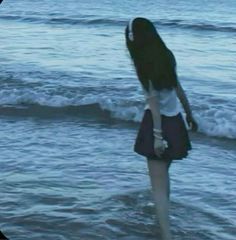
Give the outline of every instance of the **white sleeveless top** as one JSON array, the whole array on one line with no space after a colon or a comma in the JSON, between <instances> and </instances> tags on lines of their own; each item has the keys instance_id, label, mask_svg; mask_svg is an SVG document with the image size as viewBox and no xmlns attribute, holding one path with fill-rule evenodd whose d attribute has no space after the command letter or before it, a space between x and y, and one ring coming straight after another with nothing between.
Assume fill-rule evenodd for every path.
<instances>
[{"instance_id":1,"label":"white sleeveless top","mask_svg":"<svg viewBox=\"0 0 236 240\"><path fill-rule=\"evenodd\" d=\"M169 116L176 116L179 112L180 114L181 110L177 96L175 89L170 89L172 90L166 89L164 89L159 91L153 88L151 81L149 81L149 92L148 92L144 89L143 88L146 99L147 99L151 97L157 97L160 104L160 112L162 115ZM148 102L145 107L145 109L150 109Z\"/></svg>"}]
</instances>

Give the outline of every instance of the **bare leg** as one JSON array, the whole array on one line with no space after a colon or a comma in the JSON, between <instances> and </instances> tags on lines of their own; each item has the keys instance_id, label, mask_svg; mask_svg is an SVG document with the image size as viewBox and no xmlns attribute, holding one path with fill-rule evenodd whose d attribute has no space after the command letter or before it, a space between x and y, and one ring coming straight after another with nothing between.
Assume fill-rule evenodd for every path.
<instances>
[{"instance_id":1,"label":"bare leg","mask_svg":"<svg viewBox=\"0 0 236 240\"><path fill-rule=\"evenodd\" d=\"M168 171L170 164L171 163L167 161L153 160L149 159L148 162L149 173L150 177L155 205L160 225L161 231L161 233L163 240L171 240L170 224L169 217L169 196L170 192L169 175Z\"/></svg>"}]
</instances>

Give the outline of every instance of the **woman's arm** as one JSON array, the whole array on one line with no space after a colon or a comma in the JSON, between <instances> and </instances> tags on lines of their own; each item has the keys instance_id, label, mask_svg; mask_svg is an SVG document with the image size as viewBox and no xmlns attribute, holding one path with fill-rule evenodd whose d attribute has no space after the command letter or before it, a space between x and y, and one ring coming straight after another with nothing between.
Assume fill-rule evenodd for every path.
<instances>
[{"instance_id":1,"label":"woman's arm","mask_svg":"<svg viewBox=\"0 0 236 240\"><path fill-rule=\"evenodd\" d=\"M149 106L152 113L154 129L156 129L160 131L161 133L161 121L160 108L160 104L158 100L160 98L156 95L151 95L153 96L147 97L147 102Z\"/></svg>"},{"instance_id":2,"label":"woman's arm","mask_svg":"<svg viewBox=\"0 0 236 240\"><path fill-rule=\"evenodd\" d=\"M193 131L197 131L198 127L198 126L192 115L192 111L188 100L186 95L180 83L177 80L177 84L176 91L177 95L183 107L185 112L186 112L186 119L189 125Z\"/></svg>"},{"instance_id":3,"label":"woman's arm","mask_svg":"<svg viewBox=\"0 0 236 240\"><path fill-rule=\"evenodd\" d=\"M151 111L153 120L154 142L154 149L157 156L160 156L163 152L167 146L166 146L165 142L162 137L161 118L160 109L159 96L157 95L154 95L147 97L147 99L146 99Z\"/></svg>"}]
</instances>

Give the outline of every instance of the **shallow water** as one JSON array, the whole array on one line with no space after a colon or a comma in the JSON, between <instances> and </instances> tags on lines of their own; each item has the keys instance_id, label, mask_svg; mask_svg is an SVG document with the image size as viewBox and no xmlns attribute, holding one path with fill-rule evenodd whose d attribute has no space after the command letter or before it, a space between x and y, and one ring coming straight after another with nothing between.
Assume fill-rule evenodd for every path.
<instances>
[{"instance_id":1,"label":"shallow water","mask_svg":"<svg viewBox=\"0 0 236 240\"><path fill-rule=\"evenodd\" d=\"M234 41L236 33L235 2L231 1L196 1L189 3L183 0L174 2L148 1L141 3L126 1L79 1L69 0L66 5L63 1L9 1L1 3L0 18L1 37L0 42L0 147L1 151L0 200L0 228L9 238L18 240L25 239L126 239L130 240L159 239L160 235L156 220L145 159L133 153L133 142L143 110L143 97L126 50L123 35L125 26L132 16L143 15L151 18L169 47L177 57L179 78L187 92L200 128L200 133L191 134L193 149L187 159L173 163L170 170L172 188L171 203L171 222L174 239L233 240L236 234L235 205L236 136L235 57L236 48Z\"/></svg>"}]
</instances>

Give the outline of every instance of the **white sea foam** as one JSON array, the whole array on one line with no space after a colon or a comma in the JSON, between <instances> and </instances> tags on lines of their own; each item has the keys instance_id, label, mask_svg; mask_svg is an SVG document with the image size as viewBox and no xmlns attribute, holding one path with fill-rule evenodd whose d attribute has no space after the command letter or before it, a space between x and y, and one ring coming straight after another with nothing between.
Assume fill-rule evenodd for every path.
<instances>
[{"instance_id":1,"label":"white sea foam","mask_svg":"<svg viewBox=\"0 0 236 240\"><path fill-rule=\"evenodd\" d=\"M85 96L77 96L75 97L49 94L48 92L40 92L37 90L4 90L0 91L0 106L11 105L29 105L34 104L42 106L53 107L57 108L71 106L81 106L95 104L99 104L101 111L106 110L110 112L112 117L123 120L128 121L140 122L143 114L144 107L142 101L139 102L135 99L125 99L121 97L114 96L105 96L102 94L88 94ZM199 107L198 110L193 111L196 119L199 125L199 131L209 136L224 137L234 139L236 139L236 117L234 104L222 103L222 99L220 104L205 104Z\"/></svg>"},{"instance_id":2,"label":"white sea foam","mask_svg":"<svg viewBox=\"0 0 236 240\"><path fill-rule=\"evenodd\" d=\"M236 139L236 130L235 125L236 127L236 117L235 110L226 107L221 109L217 109L213 107L211 109L196 113L196 118L199 125L199 131L208 135L211 136L225 137L229 138Z\"/></svg>"},{"instance_id":3,"label":"white sea foam","mask_svg":"<svg viewBox=\"0 0 236 240\"><path fill-rule=\"evenodd\" d=\"M24 91L26 90L20 90L14 89L12 90L4 90L0 91L0 105L9 105L30 104L36 104L44 106L57 107L62 107L66 106L73 105L73 103L74 99L59 95L51 95L44 92L34 91L35 90L30 90Z\"/></svg>"}]
</instances>

